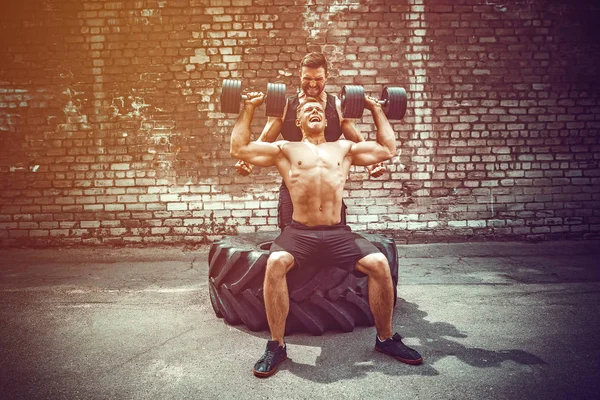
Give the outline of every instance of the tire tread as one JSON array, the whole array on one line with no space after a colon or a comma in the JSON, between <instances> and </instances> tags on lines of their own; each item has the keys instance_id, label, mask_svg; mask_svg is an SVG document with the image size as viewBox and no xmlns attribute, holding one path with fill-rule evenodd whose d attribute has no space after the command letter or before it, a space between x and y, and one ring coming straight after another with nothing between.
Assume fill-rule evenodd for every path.
<instances>
[{"instance_id":1,"label":"tire tread","mask_svg":"<svg viewBox=\"0 0 600 400\"><path fill-rule=\"evenodd\" d=\"M227 324L236 325L244 324L252 331L268 330L262 286L269 251L264 249L275 239L279 232L273 231L227 237L214 242L209 251L209 282L211 294L211 303L216 316L225 320ZM302 275L301 271L295 271L295 275L288 274L288 287L290 295L290 307L285 333L308 332L314 335L320 335L329 330L348 332L353 330L355 326L374 326L374 320L369 307L368 297L367 276L361 273L323 267L316 271L312 268L313 276ZM397 285L398 269L397 251L393 239L384 236L358 232L374 244L388 259L394 284Z\"/></svg>"}]
</instances>

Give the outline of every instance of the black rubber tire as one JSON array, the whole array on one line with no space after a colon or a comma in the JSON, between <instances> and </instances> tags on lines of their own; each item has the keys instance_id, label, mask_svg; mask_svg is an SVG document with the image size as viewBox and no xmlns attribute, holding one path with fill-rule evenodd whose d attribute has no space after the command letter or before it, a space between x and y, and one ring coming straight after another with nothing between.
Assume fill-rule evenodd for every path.
<instances>
[{"instance_id":1,"label":"black rubber tire","mask_svg":"<svg viewBox=\"0 0 600 400\"><path fill-rule=\"evenodd\" d=\"M263 295L263 281L270 246L280 231L267 231L228 237L212 243L209 253L209 287L211 303L217 317L222 318L230 325L243 324L253 331L268 330ZM290 297L290 309L286 324L286 334L298 332L307 332L316 335L320 335L329 330L349 332L356 326L373 326L374 322L368 301L367 276L359 272L350 273L339 269L312 265L300 270L294 267L287 275L288 289ZM394 240L381 235L358 232L375 245L388 259L394 287L394 305L397 299L398 259L396 246Z\"/></svg>"}]
</instances>

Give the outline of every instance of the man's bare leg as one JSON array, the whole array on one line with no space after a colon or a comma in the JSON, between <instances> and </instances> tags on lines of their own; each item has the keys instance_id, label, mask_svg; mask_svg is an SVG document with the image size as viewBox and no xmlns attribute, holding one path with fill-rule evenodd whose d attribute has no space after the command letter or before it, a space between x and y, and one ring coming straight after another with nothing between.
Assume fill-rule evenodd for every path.
<instances>
[{"instance_id":1,"label":"man's bare leg","mask_svg":"<svg viewBox=\"0 0 600 400\"><path fill-rule=\"evenodd\" d=\"M264 299L268 324L271 332L272 340L277 341L281 347L284 345L285 324L289 311L289 297L286 276L288 272L294 264L294 258L290 253L283 251L278 251L271 254L268 259L265 273L265 277L263 285Z\"/></svg>"},{"instance_id":2,"label":"man's bare leg","mask_svg":"<svg viewBox=\"0 0 600 400\"><path fill-rule=\"evenodd\" d=\"M363 258L357 262L356 269L368 275L369 304L374 317L378 336L375 346L375 350L393 357L407 364L417 365L422 363L423 359L417 351L408 347L402 343L401 336L397 333L392 336L392 319L394 300L393 283L386 256L380 253L374 253Z\"/></svg>"},{"instance_id":3,"label":"man's bare leg","mask_svg":"<svg viewBox=\"0 0 600 400\"><path fill-rule=\"evenodd\" d=\"M369 305L374 317L377 332L381 340L385 340L392 337L392 319L394 299L393 283L387 259L382 253L373 253L363 258L357 262L356 269L368 276Z\"/></svg>"},{"instance_id":4,"label":"man's bare leg","mask_svg":"<svg viewBox=\"0 0 600 400\"><path fill-rule=\"evenodd\" d=\"M253 372L255 376L262 378L268 377L275 373L279 364L283 361L287 359L287 352L284 341L285 325L289 309L289 296L287 286L286 274L291 269L294 264L294 259L292 255L284 251L278 251L271 254L268 258L263 285L264 300L268 323L271 331L272 340L268 341L266 349L264 354L255 364Z\"/></svg>"}]
</instances>

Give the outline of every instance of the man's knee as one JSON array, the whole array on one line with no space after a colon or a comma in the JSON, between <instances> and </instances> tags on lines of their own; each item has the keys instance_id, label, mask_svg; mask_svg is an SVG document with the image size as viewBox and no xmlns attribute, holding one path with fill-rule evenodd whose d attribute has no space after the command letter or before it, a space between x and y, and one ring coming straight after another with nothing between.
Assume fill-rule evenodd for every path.
<instances>
[{"instance_id":1,"label":"man's knee","mask_svg":"<svg viewBox=\"0 0 600 400\"><path fill-rule=\"evenodd\" d=\"M359 261L357 266L360 271L370 276L375 277L379 277L383 278L387 277L391 277L391 275L388 261L384 254L380 253L374 253L365 257Z\"/></svg>"},{"instance_id":2,"label":"man's knee","mask_svg":"<svg viewBox=\"0 0 600 400\"><path fill-rule=\"evenodd\" d=\"M284 251L278 251L270 254L267 262L265 274L265 281L270 281L277 282L284 278L287 273L293 264L294 260L292 255Z\"/></svg>"}]
</instances>

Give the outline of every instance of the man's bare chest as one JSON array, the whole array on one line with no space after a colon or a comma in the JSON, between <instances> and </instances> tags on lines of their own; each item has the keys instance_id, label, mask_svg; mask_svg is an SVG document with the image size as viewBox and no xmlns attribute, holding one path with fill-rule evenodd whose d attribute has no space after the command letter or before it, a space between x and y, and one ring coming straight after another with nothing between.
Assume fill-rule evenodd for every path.
<instances>
[{"instance_id":1,"label":"man's bare chest","mask_svg":"<svg viewBox=\"0 0 600 400\"><path fill-rule=\"evenodd\" d=\"M336 169L342 166L346 151L337 143L326 143L319 145L315 145L303 143L289 143L282 149L290 163L290 167L294 170L306 170L318 168L331 169Z\"/></svg>"}]
</instances>

